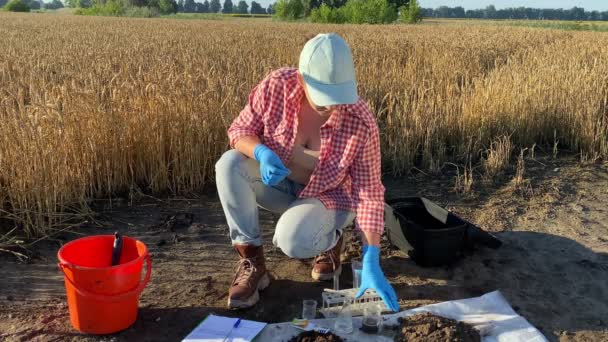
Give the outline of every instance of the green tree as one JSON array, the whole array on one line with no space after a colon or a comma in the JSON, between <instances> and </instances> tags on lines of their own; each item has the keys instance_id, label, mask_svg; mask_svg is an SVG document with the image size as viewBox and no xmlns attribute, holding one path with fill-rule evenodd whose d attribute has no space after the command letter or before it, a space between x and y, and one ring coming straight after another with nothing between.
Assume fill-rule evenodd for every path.
<instances>
[{"instance_id":1,"label":"green tree","mask_svg":"<svg viewBox=\"0 0 608 342\"><path fill-rule=\"evenodd\" d=\"M274 12L274 16L280 19L285 19L287 15L287 8L286 4L287 4L286 0L278 0L272 7ZM270 10L271 6L269 6Z\"/></svg>"},{"instance_id":2,"label":"green tree","mask_svg":"<svg viewBox=\"0 0 608 342\"><path fill-rule=\"evenodd\" d=\"M76 2L76 7L81 8L90 8L92 5L92 0L75 0Z\"/></svg>"},{"instance_id":3,"label":"green tree","mask_svg":"<svg viewBox=\"0 0 608 342\"><path fill-rule=\"evenodd\" d=\"M404 6L409 6L409 4L410 0L389 0L389 3L393 5L394 7L394 8L398 9Z\"/></svg>"},{"instance_id":4,"label":"green tree","mask_svg":"<svg viewBox=\"0 0 608 342\"><path fill-rule=\"evenodd\" d=\"M303 17L304 15L304 6L301 0L288 0L287 5L289 13L289 19L295 20Z\"/></svg>"},{"instance_id":5,"label":"green tree","mask_svg":"<svg viewBox=\"0 0 608 342\"><path fill-rule=\"evenodd\" d=\"M233 4L231 0L225 0L223 6L222 13L229 14L233 12Z\"/></svg>"},{"instance_id":6,"label":"green tree","mask_svg":"<svg viewBox=\"0 0 608 342\"><path fill-rule=\"evenodd\" d=\"M312 22L323 23L343 23L347 20L344 14L344 10L333 8L326 4L327 3L322 3L319 7L311 10L310 18Z\"/></svg>"},{"instance_id":7,"label":"green tree","mask_svg":"<svg viewBox=\"0 0 608 342\"><path fill-rule=\"evenodd\" d=\"M248 5L244 0L240 0L236 8L236 13L241 14L248 14L248 10L249 6Z\"/></svg>"},{"instance_id":8,"label":"green tree","mask_svg":"<svg viewBox=\"0 0 608 342\"><path fill-rule=\"evenodd\" d=\"M332 23L374 24L391 23L398 19L397 8L387 0L348 0L344 6L337 8L333 8L324 2L319 8L311 10L311 21L315 22Z\"/></svg>"},{"instance_id":9,"label":"green tree","mask_svg":"<svg viewBox=\"0 0 608 342\"><path fill-rule=\"evenodd\" d=\"M444 18L448 18L450 14L451 11L449 7L447 6L441 6L434 10L436 18L437 17Z\"/></svg>"},{"instance_id":10,"label":"green tree","mask_svg":"<svg viewBox=\"0 0 608 342\"><path fill-rule=\"evenodd\" d=\"M221 5L219 0L211 0L210 3L210 13L218 13L221 9Z\"/></svg>"},{"instance_id":11,"label":"green tree","mask_svg":"<svg viewBox=\"0 0 608 342\"><path fill-rule=\"evenodd\" d=\"M208 0L206 0L202 3L197 3L196 10L197 13L208 13L209 11L209 5L210 5Z\"/></svg>"},{"instance_id":12,"label":"green tree","mask_svg":"<svg viewBox=\"0 0 608 342\"><path fill-rule=\"evenodd\" d=\"M29 12L30 8L24 1L20 0L10 0L4 7L7 11L16 12Z\"/></svg>"},{"instance_id":13,"label":"green tree","mask_svg":"<svg viewBox=\"0 0 608 342\"><path fill-rule=\"evenodd\" d=\"M252 1L250 10L251 14L265 14L266 12L266 11L258 2L254 1Z\"/></svg>"},{"instance_id":14,"label":"green tree","mask_svg":"<svg viewBox=\"0 0 608 342\"><path fill-rule=\"evenodd\" d=\"M54 10L59 9L64 7L64 4L59 0L53 0L53 1L49 3L45 3L44 6L45 9Z\"/></svg>"},{"instance_id":15,"label":"green tree","mask_svg":"<svg viewBox=\"0 0 608 342\"><path fill-rule=\"evenodd\" d=\"M325 3L330 7L333 8L339 8L345 5L347 1L345 0L326 0L322 2Z\"/></svg>"},{"instance_id":16,"label":"green tree","mask_svg":"<svg viewBox=\"0 0 608 342\"><path fill-rule=\"evenodd\" d=\"M184 12L184 8L185 4L184 5L184 0L178 0L178 12Z\"/></svg>"},{"instance_id":17,"label":"green tree","mask_svg":"<svg viewBox=\"0 0 608 342\"><path fill-rule=\"evenodd\" d=\"M194 0L185 0L184 4L184 8L183 11L187 13L192 13L196 12L196 4Z\"/></svg>"},{"instance_id":18,"label":"green tree","mask_svg":"<svg viewBox=\"0 0 608 342\"><path fill-rule=\"evenodd\" d=\"M304 7L301 0L279 0L273 7L275 17L285 20L295 20L301 18L304 14Z\"/></svg>"},{"instance_id":19,"label":"green tree","mask_svg":"<svg viewBox=\"0 0 608 342\"><path fill-rule=\"evenodd\" d=\"M405 23L414 24L422 21L422 9L418 4L417 0L410 0L409 6L400 7L400 21ZM463 16L464 14L464 8L463 10Z\"/></svg>"},{"instance_id":20,"label":"green tree","mask_svg":"<svg viewBox=\"0 0 608 342\"><path fill-rule=\"evenodd\" d=\"M348 0L345 6L339 8L348 23L359 24L372 24L391 23L397 20L398 16L396 7L387 0Z\"/></svg>"},{"instance_id":21,"label":"green tree","mask_svg":"<svg viewBox=\"0 0 608 342\"><path fill-rule=\"evenodd\" d=\"M39 1L32 1L28 3L28 7L29 6L31 10L37 10L41 9L41 5Z\"/></svg>"},{"instance_id":22,"label":"green tree","mask_svg":"<svg viewBox=\"0 0 608 342\"><path fill-rule=\"evenodd\" d=\"M488 19L492 19L496 18L496 9L494 5L488 5L484 11L484 18Z\"/></svg>"},{"instance_id":23,"label":"green tree","mask_svg":"<svg viewBox=\"0 0 608 342\"><path fill-rule=\"evenodd\" d=\"M586 19L585 12L584 8L577 7L575 6L570 10L572 19L575 20L584 20Z\"/></svg>"},{"instance_id":24,"label":"green tree","mask_svg":"<svg viewBox=\"0 0 608 342\"><path fill-rule=\"evenodd\" d=\"M308 17L313 9L317 8L321 5L322 1L320 0L302 0L302 3L304 7L304 16Z\"/></svg>"},{"instance_id":25,"label":"green tree","mask_svg":"<svg viewBox=\"0 0 608 342\"><path fill-rule=\"evenodd\" d=\"M178 3L174 0L158 0L158 9L161 14L166 14L164 15L177 13L178 7Z\"/></svg>"},{"instance_id":26,"label":"green tree","mask_svg":"<svg viewBox=\"0 0 608 342\"><path fill-rule=\"evenodd\" d=\"M130 0L128 1L130 6L141 7L149 6L151 5L148 0ZM152 4L152 7L158 7L158 0L154 0L154 4Z\"/></svg>"}]
</instances>

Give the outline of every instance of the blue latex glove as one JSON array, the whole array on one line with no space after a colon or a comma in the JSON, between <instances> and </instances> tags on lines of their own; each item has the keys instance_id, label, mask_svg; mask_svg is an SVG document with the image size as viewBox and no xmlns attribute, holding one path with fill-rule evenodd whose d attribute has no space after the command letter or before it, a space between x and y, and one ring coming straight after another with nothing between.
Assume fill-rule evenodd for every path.
<instances>
[{"instance_id":1,"label":"blue latex glove","mask_svg":"<svg viewBox=\"0 0 608 342\"><path fill-rule=\"evenodd\" d=\"M356 297L357 299L364 294L367 289L374 289L382 299L388 308L395 312L400 310L396 294L394 290L382 272L380 265L380 249L376 246L363 246L363 255L361 281L361 285Z\"/></svg>"},{"instance_id":2,"label":"blue latex glove","mask_svg":"<svg viewBox=\"0 0 608 342\"><path fill-rule=\"evenodd\" d=\"M272 186L276 185L282 181L291 172L284 165L276 153L266 146L262 144L257 144L254 150L254 156L256 160L260 162L260 172L262 179L262 181L265 185Z\"/></svg>"}]
</instances>

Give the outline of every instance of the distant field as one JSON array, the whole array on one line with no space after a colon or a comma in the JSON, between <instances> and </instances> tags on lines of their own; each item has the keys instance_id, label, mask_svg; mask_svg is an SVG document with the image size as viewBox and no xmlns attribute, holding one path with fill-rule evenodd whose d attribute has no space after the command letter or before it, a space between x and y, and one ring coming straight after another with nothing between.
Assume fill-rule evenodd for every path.
<instances>
[{"instance_id":1,"label":"distant field","mask_svg":"<svg viewBox=\"0 0 608 342\"><path fill-rule=\"evenodd\" d=\"M376 114L380 126L385 170L391 173L407 173L414 166L426 172L440 172L467 164L470 177L491 177L513 164L521 149L535 147L549 153L556 147L578 151L584 160L608 159L608 35L602 33L549 30L490 25L435 25L433 20L424 25L336 26L249 20L210 21L206 20L139 19L0 13L0 200L0 217L16 221L24 234L39 235L86 212L91 199L119 194L132 199L142 192L168 192L179 193L199 191L213 179L213 164L228 146L225 129L244 106L251 88L270 71L281 66L295 65L307 34L338 31L351 43L356 61L360 93Z\"/></svg>"},{"instance_id":2,"label":"distant field","mask_svg":"<svg viewBox=\"0 0 608 342\"><path fill-rule=\"evenodd\" d=\"M270 19L273 17L271 15L261 14L232 14L210 13L178 13L170 15L162 16L170 19L195 19L216 20L239 19Z\"/></svg>"},{"instance_id":3,"label":"distant field","mask_svg":"<svg viewBox=\"0 0 608 342\"><path fill-rule=\"evenodd\" d=\"M461 25L484 25L507 26L517 26L539 28L561 29L565 30L588 31L608 31L608 21L568 21L546 20L504 20L466 19L453 19L431 18L427 18L422 22L426 24Z\"/></svg>"}]
</instances>

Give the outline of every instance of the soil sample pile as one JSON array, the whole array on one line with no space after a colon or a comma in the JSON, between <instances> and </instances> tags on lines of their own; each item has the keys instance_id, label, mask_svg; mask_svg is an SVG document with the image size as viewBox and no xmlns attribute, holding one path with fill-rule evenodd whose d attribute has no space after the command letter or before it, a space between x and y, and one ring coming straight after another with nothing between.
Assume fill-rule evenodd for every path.
<instances>
[{"instance_id":1,"label":"soil sample pile","mask_svg":"<svg viewBox=\"0 0 608 342\"><path fill-rule=\"evenodd\" d=\"M481 338L479 332L471 326L465 323L427 313L415 315L400 319L401 324L399 333L395 339L398 342L416 342L420 341L431 342L480 342Z\"/></svg>"},{"instance_id":2,"label":"soil sample pile","mask_svg":"<svg viewBox=\"0 0 608 342\"><path fill-rule=\"evenodd\" d=\"M314 331L305 331L294 337L287 342L343 342L344 340L340 337L331 333L322 333Z\"/></svg>"}]
</instances>

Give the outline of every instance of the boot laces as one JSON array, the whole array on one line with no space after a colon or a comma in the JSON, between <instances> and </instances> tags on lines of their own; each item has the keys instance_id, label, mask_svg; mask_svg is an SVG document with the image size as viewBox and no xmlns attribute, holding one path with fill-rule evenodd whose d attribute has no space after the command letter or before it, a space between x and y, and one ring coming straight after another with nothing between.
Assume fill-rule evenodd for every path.
<instances>
[{"instance_id":1,"label":"boot laces","mask_svg":"<svg viewBox=\"0 0 608 342\"><path fill-rule=\"evenodd\" d=\"M336 264L335 259L333 253L333 248L332 250L326 251L315 257L314 262L316 264L327 264L331 263L334 270L336 269Z\"/></svg>"},{"instance_id":2,"label":"boot laces","mask_svg":"<svg viewBox=\"0 0 608 342\"><path fill-rule=\"evenodd\" d=\"M245 283L250 283L253 274L257 271L257 267L256 267L254 262L256 258L245 258L240 260L238 265L234 282L234 285Z\"/></svg>"}]
</instances>

